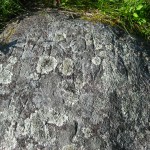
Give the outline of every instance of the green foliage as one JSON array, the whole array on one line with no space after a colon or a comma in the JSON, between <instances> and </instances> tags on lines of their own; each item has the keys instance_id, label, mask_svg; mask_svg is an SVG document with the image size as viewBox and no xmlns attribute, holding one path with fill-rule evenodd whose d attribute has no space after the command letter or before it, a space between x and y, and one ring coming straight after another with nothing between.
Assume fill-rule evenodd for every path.
<instances>
[{"instance_id":1,"label":"green foliage","mask_svg":"<svg viewBox=\"0 0 150 150\"><path fill-rule=\"evenodd\" d=\"M91 8L89 7L93 8L96 8L97 6L98 0L62 0L62 2L64 5L68 5L73 6L84 8Z\"/></svg>"},{"instance_id":2,"label":"green foliage","mask_svg":"<svg viewBox=\"0 0 150 150\"><path fill-rule=\"evenodd\" d=\"M113 18L119 18L119 23L125 28L131 32L138 33L144 36L150 36L150 3L147 2L149 1L143 0L99 0L99 7L104 13L108 14Z\"/></svg>"},{"instance_id":3,"label":"green foliage","mask_svg":"<svg viewBox=\"0 0 150 150\"><path fill-rule=\"evenodd\" d=\"M96 19L99 21L106 22L111 24L114 25L116 24L122 27L131 33L137 33L147 38L150 37L150 1L148 0L61 0L61 4L63 8L64 7L72 9L76 8L77 11L81 10L85 11L94 10L99 10L99 16L96 12L96 16L93 15L94 20ZM32 4L39 4L40 7L42 3L45 6L52 6L53 2L53 0L29 0L31 1L23 0L0 0L0 22L4 22L3 21L8 19L17 14L21 13L24 8L28 8L28 6L32 6Z\"/></svg>"},{"instance_id":4,"label":"green foliage","mask_svg":"<svg viewBox=\"0 0 150 150\"><path fill-rule=\"evenodd\" d=\"M11 18L17 15L21 10L21 5L19 4L19 0L0 0L0 32L1 30L1 29L7 20L9 20L9 18Z\"/></svg>"},{"instance_id":5,"label":"green foliage","mask_svg":"<svg viewBox=\"0 0 150 150\"><path fill-rule=\"evenodd\" d=\"M1 16L6 17L8 17L13 14L17 14L19 10L20 11L21 10L21 6L19 4L19 0L0 0L0 12Z\"/></svg>"}]
</instances>

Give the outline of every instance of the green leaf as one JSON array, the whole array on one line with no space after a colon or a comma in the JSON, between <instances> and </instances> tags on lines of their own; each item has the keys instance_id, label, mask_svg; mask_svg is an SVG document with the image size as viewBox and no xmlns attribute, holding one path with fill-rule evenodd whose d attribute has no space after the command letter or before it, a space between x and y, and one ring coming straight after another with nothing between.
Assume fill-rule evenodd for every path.
<instances>
[{"instance_id":1,"label":"green leaf","mask_svg":"<svg viewBox=\"0 0 150 150\"><path fill-rule=\"evenodd\" d=\"M147 22L146 19L142 19L142 22L145 23Z\"/></svg>"},{"instance_id":2,"label":"green leaf","mask_svg":"<svg viewBox=\"0 0 150 150\"><path fill-rule=\"evenodd\" d=\"M135 8L132 7L130 7L129 12L130 12Z\"/></svg>"},{"instance_id":3,"label":"green leaf","mask_svg":"<svg viewBox=\"0 0 150 150\"><path fill-rule=\"evenodd\" d=\"M140 3L136 8L136 10L141 10L143 7L142 3L141 5Z\"/></svg>"},{"instance_id":4,"label":"green leaf","mask_svg":"<svg viewBox=\"0 0 150 150\"><path fill-rule=\"evenodd\" d=\"M146 19L142 18L144 19L141 19L141 23L144 24L146 23Z\"/></svg>"},{"instance_id":5,"label":"green leaf","mask_svg":"<svg viewBox=\"0 0 150 150\"><path fill-rule=\"evenodd\" d=\"M138 14L137 13L133 13L133 16L136 18L138 18Z\"/></svg>"}]
</instances>

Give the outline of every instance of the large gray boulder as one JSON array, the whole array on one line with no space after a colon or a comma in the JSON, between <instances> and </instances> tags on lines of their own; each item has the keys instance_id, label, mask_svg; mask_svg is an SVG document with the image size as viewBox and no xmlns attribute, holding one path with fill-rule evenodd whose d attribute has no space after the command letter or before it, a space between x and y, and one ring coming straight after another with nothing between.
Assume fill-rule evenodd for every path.
<instances>
[{"instance_id":1,"label":"large gray boulder","mask_svg":"<svg viewBox=\"0 0 150 150\"><path fill-rule=\"evenodd\" d=\"M96 24L78 19L74 19L66 14L49 12L47 13L40 13L26 18L16 25L7 45L1 46L0 65L0 150L150 150L150 106L149 99L150 88L149 79L150 81L149 47L145 43L130 37L118 29L114 29L106 25L100 24Z\"/></svg>"}]
</instances>

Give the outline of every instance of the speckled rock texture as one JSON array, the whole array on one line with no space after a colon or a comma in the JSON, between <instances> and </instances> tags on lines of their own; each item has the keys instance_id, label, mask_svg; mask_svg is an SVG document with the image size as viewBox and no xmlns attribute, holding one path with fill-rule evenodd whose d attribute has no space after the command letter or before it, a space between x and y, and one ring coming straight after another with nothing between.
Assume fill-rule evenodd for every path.
<instances>
[{"instance_id":1,"label":"speckled rock texture","mask_svg":"<svg viewBox=\"0 0 150 150\"><path fill-rule=\"evenodd\" d=\"M18 24L14 33L9 40L10 44L6 50L1 48L0 63L0 150L150 150L150 99L149 95L150 91L150 74L149 53L150 47L144 43L127 35L118 29L101 24L96 24L79 19L75 19L66 14L59 12L46 12L27 17Z\"/></svg>"}]
</instances>

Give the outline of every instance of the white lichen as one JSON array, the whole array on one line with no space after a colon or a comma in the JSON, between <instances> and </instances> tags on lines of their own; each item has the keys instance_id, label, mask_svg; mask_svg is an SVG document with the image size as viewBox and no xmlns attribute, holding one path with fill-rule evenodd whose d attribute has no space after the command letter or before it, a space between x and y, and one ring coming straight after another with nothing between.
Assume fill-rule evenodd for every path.
<instances>
[{"instance_id":1,"label":"white lichen","mask_svg":"<svg viewBox=\"0 0 150 150\"><path fill-rule=\"evenodd\" d=\"M13 65L17 62L17 58L12 56L10 56L8 60L8 62L12 64Z\"/></svg>"},{"instance_id":2,"label":"white lichen","mask_svg":"<svg viewBox=\"0 0 150 150\"><path fill-rule=\"evenodd\" d=\"M96 56L97 57L93 57L92 59L92 63L95 65L100 65L101 62L101 58Z\"/></svg>"},{"instance_id":3,"label":"white lichen","mask_svg":"<svg viewBox=\"0 0 150 150\"><path fill-rule=\"evenodd\" d=\"M107 57L106 52L107 51L101 51L100 50L99 55L101 58L106 58Z\"/></svg>"},{"instance_id":4,"label":"white lichen","mask_svg":"<svg viewBox=\"0 0 150 150\"><path fill-rule=\"evenodd\" d=\"M46 74L47 74L53 70L55 70L55 69L57 65L57 61L54 57L50 56L41 56L39 59L36 69L37 71L37 73Z\"/></svg>"},{"instance_id":5,"label":"white lichen","mask_svg":"<svg viewBox=\"0 0 150 150\"><path fill-rule=\"evenodd\" d=\"M3 150L10 150L15 149L16 145L17 145L17 141L14 135L15 133L14 134L14 129L12 125L11 125L8 130L6 130L0 145L0 149Z\"/></svg>"},{"instance_id":6,"label":"white lichen","mask_svg":"<svg viewBox=\"0 0 150 150\"><path fill-rule=\"evenodd\" d=\"M3 68L3 66L4 65L0 64L0 72L2 72Z\"/></svg>"},{"instance_id":7,"label":"white lichen","mask_svg":"<svg viewBox=\"0 0 150 150\"><path fill-rule=\"evenodd\" d=\"M33 73L31 73L29 77L29 79L36 80L40 79L39 78L38 74L35 72Z\"/></svg>"},{"instance_id":8,"label":"white lichen","mask_svg":"<svg viewBox=\"0 0 150 150\"><path fill-rule=\"evenodd\" d=\"M84 133L84 137L87 138L91 137L92 135L92 130L89 128L82 128L82 132Z\"/></svg>"},{"instance_id":9,"label":"white lichen","mask_svg":"<svg viewBox=\"0 0 150 150\"><path fill-rule=\"evenodd\" d=\"M66 145L61 149L64 150L76 150L76 148L74 144L70 145Z\"/></svg>"},{"instance_id":10,"label":"white lichen","mask_svg":"<svg viewBox=\"0 0 150 150\"><path fill-rule=\"evenodd\" d=\"M86 34L85 37L86 45L89 46L91 45L93 41L92 38L91 34Z\"/></svg>"},{"instance_id":11,"label":"white lichen","mask_svg":"<svg viewBox=\"0 0 150 150\"><path fill-rule=\"evenodd\" d=\"M66 34L64 33L56 33L55 36L55 41L58 41L56 42L62 41L66 39Z\"/></svg>"},{"instance_id":12,"label":"white lichen","mask_svg":"<svg viewBox=\"0 0 150 150\"><path fill-rule=\"evenodd\" d=\"M94 44L95 50L99 50L103 48L102 44L101 44L99 39L95 38L92 40L94 40Z\"/></svg>"},{"instance_id":13,"label":"white lichen","mask_svg":"<svg viewBox=\"0 0 150 150\"><path fill-rule=\"evenodd\" d=\"M4 68L3 64L0 64L0 83L5 84L10 84L12 80L13 72L12 74L13 69L13 65L17 62L17 58L12 56L8 59L8 63L9 62Z\"/></svg>"},{"instance_id":14,"label":"white lichen","mask_svg":"<svg viewBox=\"0 0 150 150\"><path fill-rule=\"evenodd\" d=\"M61 114L60 114L54 110L49 110L49 114L48 112L49 116L48 114L49 118L48 123L52 124L56 124L56 126L60 126L59 127L64 125L69 119L67 115L63 113Z\"/></svg>"},{"instance_id":15,"label":"white lichen","mask_svg":"<svg viewBox=\"0 0 150 150\"><path fill-rule=\"evenodd\" d=\"M13 74L12 72L4 68L2 70L2 64L0 64L0 83L4 84L8 84L11 83L12 78Z\"/></svg>"},{"instance_id":16,"label":"white lichen","mask_svg":"<svg viewBox=\"0 0 150 150\"><path fill-rule=\"evenodd\" d=\"M67 106L71 106L72 107L73 106L79 101L77 97L76 98L72 92L65 91L61 92L63 93L62 96L65 97L65 102Z\"/></svg>"}]
</instances>

